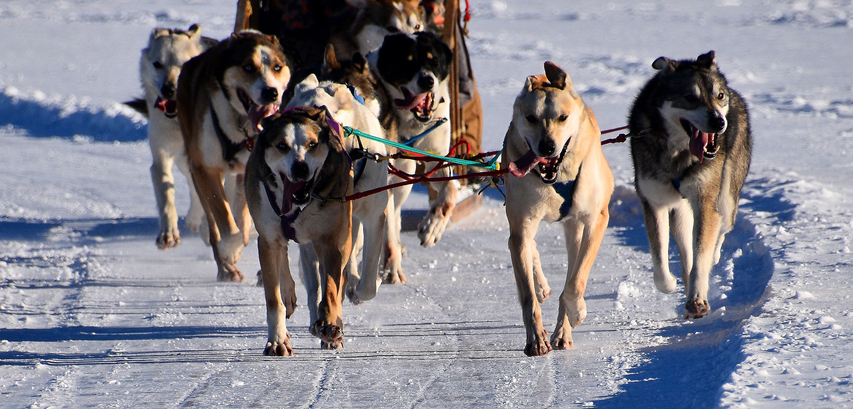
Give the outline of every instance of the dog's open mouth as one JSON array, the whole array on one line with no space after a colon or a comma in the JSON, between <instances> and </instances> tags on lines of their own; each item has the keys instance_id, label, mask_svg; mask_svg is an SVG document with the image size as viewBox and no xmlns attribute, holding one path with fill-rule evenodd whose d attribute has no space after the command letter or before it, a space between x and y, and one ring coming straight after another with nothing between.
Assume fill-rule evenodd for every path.
<instances>
[{"instance_id":1,"label":"dog's open mouth","mask_svg":"<svg viewBox=\"0 0 853 409\"><path fill-rule=\"evenodd\" d=\"M561 161L559 156L545 158L539 157L531 148L527 153L517 160L509 164L509 170L512 175L516 177L522 177L526 175L536 167L543 182L550 184L555 182L557 177L558 172Z\"/></svg>"},{"instance_id":2,"label":"dog's open mouth","mask_svg":"<svg viewBox=\"0 0 853 409\"><path fill-rule=\"evenodd\" d=\"M248 93L243 90L238 88L237 91L237 96L247 113L248 120L251 122L252 128L255 132L259 132L263 129L260 125L261 120L276 113L280 107L280 103L275 103L264 105L256 104L249 95Z\"/></svg>"},{"instance_id":3,"label":"dog's open mouth","mask_svg":"<svg viewBox=\"0 0 853 409\"><path fill-rule=\"evenodd\" d=\"M700 163L706 158L710 160L715 158L718 151L719 151L718 138L717 134L702 132L691 123L689 121L682 119L680 123L690 137L689 146L690 152L699 159Z\"/></svg>"},{"instance_id":4,"label":"dog's open mouth","mask_svg":"<svg viewBox=\"0 0 853 409\"><path fill-rule=\"evenodd\" d=\"M311 192L313 188L313 179L308 181L292 182L285 174L279 174L284 184L283 191L283 201L281 209L281 214L284 215L289 214L292 210L293 205L300 206L307 204L311 197Z\"/></svg>"},{"instance_id":5,"label":"dog's open mouth","mask_svg":"<svg viewBox=\"0 0 853 409\"><path fill-rule=\"evenodd\" d=\"M422 122L426 122L431 119L434 106L435 94L431 92L428 92L416 95L412 94L407 88L401 87L404 98L394 100L396 107L401 110L410 110L418 121Z\"/></svg>"},{"instance_id":6,"label":"dog's open mouth","mask_svg":"<svg viewBox=\"0 0 853 409\"><path fill-rule=\"evenodd\" d=\"M155 102L155 107L160 111L164 113L167 118L173 118L177 116L177 102L174 100L165 99L158 96Z\"/></svg>"}]
</instances>

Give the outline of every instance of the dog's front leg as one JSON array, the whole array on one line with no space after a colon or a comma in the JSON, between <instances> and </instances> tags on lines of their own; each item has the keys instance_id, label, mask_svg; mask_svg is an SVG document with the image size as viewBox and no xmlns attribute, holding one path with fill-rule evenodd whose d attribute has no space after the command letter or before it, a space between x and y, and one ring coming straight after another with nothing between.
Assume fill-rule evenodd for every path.
<instances>
[{"instance_id":1,"label":"dog's front leg","mask_svg":"<svg viewBox=\"0 0 853 409\"><path fill-rule=\"evenodd\" d=\"M252 227L252 219L249 213L245 195L245 190L244 175L231 173L227 176L225 185L226 189L226 193L232 214L236 225L242 234L243 246L247 246L249 242L249 237Z\"/></svg>"},{"instance_id":2,"label":"dog's front leg","mask_svg":"<svg viewBox=\"0 0 853 409\"><path fill-rule=\"evenodd\" d=\"M222 171L214 167L192 166L192 172L194 181L209 221L210 237L210 243L214 248L214 253L218 269L217 277L219 281L242 281L244 277L235 264L241 257L243 245L243 236L236 224L229 208L223 184Z\"/></svg>"},{"instance_id":3,"label":"dog's front leg","mask_svg":"<svg viewBox=\"0 0 853 409\"><path fill-rule=\"evenodd\" d=\"M587 313L584 297L585 289L591 269L602 242L609 219L609 211L606 204L599 212L586 221L571 219L564 223L567 253L569 257L569 264L565 286L560 298L560 304L557 321L557 325L551 339L552 346L556 349L566 349L574 346L570 331L582 323L586 317Z\"/></svg>"},{"instance_id":4,"label":"dog's front leg","mask_svg":"<svg viewBox=\"0 0 853 409\"><path fill-rule=\"evenodd\" d=\"M150 173L159 215L160 231L155 243L159 249L164 250L177 246L180 242L180 234L178 226L178 218L174 202L174 178L171 170L174 159L161 149L155 149L152 143L151 150L152 150L153 162L150 168Z\"/></svg>"},{"instance_id":5,"label":"dog's front leg","mask_svg":"<svg viewBox=\"0 0 853 409\"><path fill-rule=\"evenodd\" d=\"M344 284L343 267L345 262L348 258L348 252L338 249L328 249L315 245L314 249L320 261L320 269L322 298L318 307L318 319L311 325L310 332L321 340L321 349L339 349L343 347L343 327L342 310L343 288Z\"/></svg>"},{"instance_id":6,"label":"dog's front leg","mask_svg":"<svg viewBox=\"0 0 853 409\"><path fill-rule=\"evenodd\" d=\"M532 221L527 218L517 218L509 217L510 223L510 232L509 245L520 304L522 308L522 314L527 336L526 345L524 351L527 356L539 356L547 354L552 350L548 341L547 334L543 327L542 322L541 308L534 290L535 286L533 274L534 269L535 235L539 220ZM508 204L508 216L511 211L509 202Z\"/></svg>"},{"instance_id":7,"label":"dog's front leg","mask_svg":"<svg viewBox=\"0 0 853 409\"><path fill-rule=\"evenodd\" d=\"M295 285L289 271L289 258L287 252L287 243L282 240L269 242L262 235L258 241L259 258L263 280L267 311L268 341L264 350L264 355L271 356L287 356L294 355L290 342L290 335L286 327L286 318L289 318L296 306Z\"/></svg>"},{"instance_id":8,"label":"dog's front leg","mask_svg":"<svg viewBox=\"0 0 853 409\"><path fill-rule=\"evenodd\" d=\"M450 221L451 214L456 204L458 194L455 182L437 182L429 184L431 196L435 193L435 198L431 197L430 204L430 208L427 214L419 224L418 229L418 236L423 247L429 247L433 246L440 240L442 235ZM436 177L450 176L450 168L448 167L436 173Z\"/></svg>"},{"instance_id":9,"label":"dog's front leg","mask_svg":"<svg viewBox=\"0 0 853 409\"><path fill-rule=\"evenodd\" d=\"M382 252L386 245L385 229L386 223L384 210L387 206L388 195L375 195L376 199L364 204L371 214L365 216L363 220L359 220L362 227L360 237L363 237L362 258L362 268L360 278L350 273L350 278L357 278L356 282L348 282L347 295L351 302L357 304L374 298L381 282L378 276L379 265ZM350 268L354 269L356 262L356 251L354 250L350 258ZM357 220L353 219L353 233L360 231L355 226Z\"/></svg>"},{"instance_id":10,"label":"dog's front leg","mask_svg":"<svg viewBox=\"0 0 853 409\"><path fill-rule=\"evenodd\" d=\"M186 177L190 195L190 204L185 221L189 229L193 232L198 233L204 238L208 233L206 229L202 230L204 217L204 211L191 174L187 157L181 154L174 158L178 169Z\"/></svg>"},{"instance_id":11,"label":"dog's front leg","mask_svg":"<svg viewBox=\"0 0 853 409\"><path fill-rule=\"evenodd\" d=\"M698 211L693 213L698 216L694 226L695 247L694 251L695 257L689 280L688 290L686 294L687 298L685 306L685 318L692 319L702 318L711 311L707 296L709 285L709 276L714 264L714 257L717 246L717 242L720 237L720 231L722 218L716 210L714 200L700 200L701 208L697 205Z\"/></svg>"},{"instance_id":12,"label":"dog's front leg","mask_svg":"<svg viewBox=\"0 0 853 409\"><path fill-rule=\"evenodd\" d=\"M387 232L386 247L383 253L385 276L382 283L389 284L402 284L407 282L405 272L402 267L403 249L402 243L400 238L402 218L402 206L410 194L412 188L411 184L393 189L390 197L386 212L386 224ZM408 160L398 160L394 165L402 171L410 174L414 172L416 168L416 161ZM403 180L395 176L389 178L389 185Z\"/></svg>"},{"instance_id":13,"label":"dog's front leg","mask_svg":"<svg viewBox=\"0 0 853 409\"><path fill-rule=\"evenodd\" d=\"M352 250L352 239L351 235L352 221L352 202L348 202L339 208L333 208L328 210L335 211L342 216L337 223L329 227L328 232L311 241L319 262L320 275L322 282L322 299L319 304L318 313L318 319L311 325L310 332L321 340L321 349L338 349L343 347L343 331L342 302L344 295L345 278L343 270Z\"/></svg>"},{"instance_id":14,"label":"dog's front leg","mask_svg":"<svg viewBox=\"0 0 853 409\"><path fill-rule=\"evenodd\" d=\"M654 282L658 290L663 293L670 293L675 290L677 282L670 272L668 255L669 247L669 209L661 206L649 203L646 199L641 197L646 232L650 247L651 258L652 256Z\"/></svg>"}]
</instances>

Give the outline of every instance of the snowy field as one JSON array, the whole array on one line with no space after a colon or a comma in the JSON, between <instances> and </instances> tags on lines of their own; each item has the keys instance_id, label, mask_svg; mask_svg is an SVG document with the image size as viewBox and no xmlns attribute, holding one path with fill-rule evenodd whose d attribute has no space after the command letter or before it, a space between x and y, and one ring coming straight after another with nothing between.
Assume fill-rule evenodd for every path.
<instances>
[{"instance_id":1,"label":"snowy field","mask_svg":"<svg viewBox=\"0 0 853 409\"><path fill-rule=\"evenodd\" d=\"M553 60L569 72L603 129L624 126L630 102L653 71L649 64L659 56L691 59L713 48L722 72L750 104L756 147L735 230L728 236L721 261L711 274L711 316L695 321L682 320L683 287L668 295L657 293L626 145L604 147L617 181L611 224L591 274L587 291L588 318L574 333L575 348L532 359L523 355L525 338L506 241L508 230L500 195L490 190L481 210L449 228L436 248L422 249L414 232L405 232L407 285L383 286L375 299L360 306L345 305L345 349L325 352L308 332L308 314L303 302L289 322L295 355L287 358L263 357L266 327L262 290L251 280L238 284L217 283L211 251L187 230L179 247L162 253L154 245L158 225L150 179L146 122L119 102L140 96L138 57L153 26L183 27L200 22L205 35L222 39L232 28L236 1L0 0L0 187L0 406L7 407L466 407L597 407L601 408L764 407L840 408L853 406L853 260L850 249L853 229L853 5L850 0L776 1L624 1L473 0L469 46L485 109L485 149L499 149L509 121L512 103L527 75L541 73L543 60ZM554 289L563 287L566 263L561 227L543 224L537 237L545 271ZM254 239L238 266L249 276L259 268ZM544 325L551 332L557 312L557 294L543 306ZM189 206L185 183L177 176L179 214ZM425 194L420 190L408 208L422 208ZM681 271L673 254L672 271Z\"/></svg>"}]
</instances>

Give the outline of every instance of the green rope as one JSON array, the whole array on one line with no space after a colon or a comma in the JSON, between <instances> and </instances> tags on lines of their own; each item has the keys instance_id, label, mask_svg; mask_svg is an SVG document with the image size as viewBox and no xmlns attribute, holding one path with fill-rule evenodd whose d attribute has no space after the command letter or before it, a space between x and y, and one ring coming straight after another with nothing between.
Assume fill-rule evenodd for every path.
<instances>
[{"instance_id":1,"label":"green rope","mask_svg":"<svg viewBox=\"0 0 853 409\"><path fill-rule=\"evenodd\" d=\"M354 135L383 143L384 144L395 147L401 150L443 160L454 164L482 168L492 170L496 170L496 162L500 155L496 155L486 163L458 158L444 156L424 151L399 143L387 140L383 138L367 134L351 127L347 126L343 126L345 137L349 137L350 135Z\"/></svg>"}]
</instances>

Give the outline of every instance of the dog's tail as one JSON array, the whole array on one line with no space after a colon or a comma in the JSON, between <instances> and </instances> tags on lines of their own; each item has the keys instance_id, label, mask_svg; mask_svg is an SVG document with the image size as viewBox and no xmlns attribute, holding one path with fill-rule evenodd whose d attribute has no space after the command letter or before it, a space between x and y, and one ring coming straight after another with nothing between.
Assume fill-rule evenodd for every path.
<instances>
[{"instance_id":1,"label":"dog's tail","mask_svg":"<svg viewBox=\"0 0 853 409\"><path fill-rule=\"evenodd\" d=\"M137 98L129 101L123 102L123 104L128 106L143 115L147 118L149 117L149 111L148 113L147 102L141 98Z\"/></svg>"}]
</instances>

